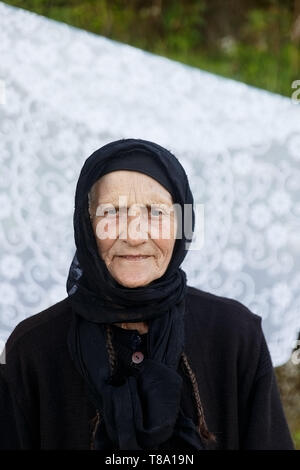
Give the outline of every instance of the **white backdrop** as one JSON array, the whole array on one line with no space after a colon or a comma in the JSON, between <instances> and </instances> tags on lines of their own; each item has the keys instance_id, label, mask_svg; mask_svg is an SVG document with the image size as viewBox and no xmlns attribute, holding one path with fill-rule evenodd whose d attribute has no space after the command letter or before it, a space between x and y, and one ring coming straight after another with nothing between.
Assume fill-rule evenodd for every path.
<instances>
[{"instance_id":1,"label":"white backdrop","mask_svg":"<svg viewBox=\"0 0 300 470\"><path fill-rule=\"evenodd\" d=\"M75 185L84 160L95 150L106 143L124 137L132 137L152 140L168 148L178 157L188 173L196 204L204 204L205 236L203 250L189 253L183 265L188 277L188 284L213 293L237 299L263 318L263 327L275 367L289 360L300 326L300 106L287 98L208 73L10 6L0 3L0 77L4 90L0 107L0 337L3 344L17 323L26 317L35 314L66 296L65 282L74 250L72 219Z\"/></svg>"}]
</instances>

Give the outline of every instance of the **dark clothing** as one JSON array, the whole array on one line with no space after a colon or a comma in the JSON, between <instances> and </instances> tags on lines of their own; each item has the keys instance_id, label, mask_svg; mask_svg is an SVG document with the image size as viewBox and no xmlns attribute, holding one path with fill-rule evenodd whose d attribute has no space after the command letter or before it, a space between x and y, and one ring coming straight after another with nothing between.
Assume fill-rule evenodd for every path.
<instances>
[{"instance_id":1,"label":"dark clothing","mask_svg":"<svg viewBox=\"0 0 300 470\"><path fill-rule=\"evenodd\" d=\"M87 158L81 170L76 187L73 221L76 250L70 267L66 285L69 300L74 314L68 337L68 345L72 361L87 384L92 402L102 417L94 435L93 448L99 450L114 448L121 450L154 450L176 435L195 449L204 449L199 433L192 419L185 414L181 406L182 378L177 371L185 346L184 318L187 281L186 274L180 267L189 249L195 224L193 197L186 173L179 161L170 151L151 141L130 138L108 143L95 151ZM103 213L104 206L98 201L96 210L88 204L90 192L94 184L105 174L121 170L133 171L146 174L164 186L172 200L173 216L152 219L153 189L145 192L149 204L143 206L148 216L138 231L142 234L137 248L131 222L124 227L124 217L115 217L115 222L123 232L129 230L127 241L115 240L121 235L121 231L103 230L103 222L107 229L108 220ZM107 346L107 323L151 321L147 342L149 357L135 368L136 375L130 375L120 386L115 386L110 377L115 362L111 348ZM102 250L97 244L103 236L114 240L112 264L119 270L117 257L127 255L147 255L148 259L134 267L136 278L150 272L151 282L142 282L135 288L118 281L108 268L107 264L100 254ZM152 276L162 262L162 258L149 240L154 235L152 228L161 227L159 237L165 238L164 228L169 229L174 215L177 221L172 256L165 271L160 277ZM126 200L132 189L132 182L121 204L123 216L127 214L127 204L136 211L134 206ZM124 260L123 268L131 270L128 260ZM201 426L203 436L207 435L207 429ZM155 199L161 202L161 197L156 195ZM104 359L99 363L98 357Z\"/></svg>"},{"instance_id":2,"label":"dark clothing","mask_svg":"<svg viewBox=\"0 0 300 470\"><path fill-rule=\"evenodd\" d=\"M114 376L116 382L121 383L125 380L128 375L134 374L134 366L132 358L134 351L142 352L144 358L148 358L148 350L147 345L148 333L143 334L139 334L137 330L131 330L123 329L117 326L112 324L113 338L113 342L114 348L116 352L117 358L116 370Z\"/></svg>"},{"instance_id":3,"label":"dark clothing","mask_svg":"<svg viewBox=\"0 0 300 470\"><path fill-rule=\"evenodd\" d=\"M186 342L185 350L192 368L196 375L202 404L208 429L216 435L218 442L207 447L213 449L295 449L283 410L271 359L261 325L261 318L238 301L214 295L188 286L185 319ZM89 399L85 382L72 363L67 346L67 337L71 316L70 303L68 297L51 307L20 322L10 336L6 344L6 364L0 364L0 449L90 449L92 421L97 411ZM182 408L197 424L197 413L189 377L178 369L183 378ZM124 338L130 336L126 330L118 333ZM179 445L174 442L174 451Z\"/></svg>"}]
</instances>

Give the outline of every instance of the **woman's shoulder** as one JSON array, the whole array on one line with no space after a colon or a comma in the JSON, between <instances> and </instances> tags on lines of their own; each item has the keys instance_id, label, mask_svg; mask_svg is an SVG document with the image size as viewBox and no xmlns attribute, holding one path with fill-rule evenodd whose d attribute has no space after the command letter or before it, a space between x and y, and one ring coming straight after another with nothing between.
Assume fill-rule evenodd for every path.
<instances>
[{"instance_id":1,"label":"woman's shoulder","mask_svg":"<svg viewBox=\"0 0 300 470\"><path fill-rule=\"evenodd\" d=\"M262 328L262 317L250 310L247 306L233 298L216 295L190 286L187 291L187 303L186 330L191 354L198 358L195 363L210 360L214 370L218 371L223 368L229 367L233 372L235 365L241 377L248 373L249 380L253 378L256 370L259 369L259 373L264 373L272 367L272 363Z\"/></svg>"},{"instance_id":2,"label":"woman's shoulder","mask_svg":"<svg viewBox=\"0 0 300 470\"><path fill-rule=\"evenodd\" d=\"M8 338L5 345L5 351L6 357L19 346L21 346L23 351L33 348L36 350L39 345L42 349L42 346L51 343L59 344L60 337L65 338L67 327L71 319L71 308L68 297L63 299L45 309L26 318L19 322L15 327Z\"/></svg>"},{"instance_id":3,"label":"woman's shoulder","mask_svg":"<svg viewBox=\"0 0 300 470\"><path fill-rule=\"evenodd\" d=\"M190 321L195 325L201 326L202 331L205 331L205 327L209 328L213 328L215 332L224 336L225 334L240 335L257 335L261 330L262 317L253 311L244 304L236 299L215 294L191 286L187 286L187 310L191 318Z\"/></svg>"}]
</instances>

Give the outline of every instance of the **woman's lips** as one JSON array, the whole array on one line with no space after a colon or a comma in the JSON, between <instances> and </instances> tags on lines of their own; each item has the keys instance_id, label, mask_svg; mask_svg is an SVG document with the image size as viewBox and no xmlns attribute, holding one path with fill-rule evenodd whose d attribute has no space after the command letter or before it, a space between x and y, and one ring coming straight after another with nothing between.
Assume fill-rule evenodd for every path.
<instances>
[{"instance_id":1,"label":"woman's lips","mask_svg":"<svg viewBox=\"0 0 300 470\"><path fill-rule=\"evenodd\" d=\"M150 257L149 255L140 255L136 256L118 256L121 258L131 261L139 261L144 260Z\"/></svg>"}]
</instances>

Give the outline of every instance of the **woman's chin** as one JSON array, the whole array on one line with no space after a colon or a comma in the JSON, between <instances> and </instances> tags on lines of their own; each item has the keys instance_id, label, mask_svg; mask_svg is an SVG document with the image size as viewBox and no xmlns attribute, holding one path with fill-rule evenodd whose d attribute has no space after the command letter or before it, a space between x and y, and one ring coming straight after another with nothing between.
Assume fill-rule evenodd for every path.
<instances>
[{"instance_id":1,"label":"woman's chin","mask_svg":"<svg viewBox=\"0 0 300 470\"><path fill-rule=\"evenodd\" d=\"M131 288L140 287L144 286L150 283L152 279L149 279L149 274L136 273L132 272L131 274L127 273L122 275L122 273L118 273L118 275L114 277L117 279L118 283L124 286L125 287Z\"/></svg>"},{"instance_id":2,"label":"woman's chin","mask_svg":"<svg viewBox=\"0 0 300 470\"><path fill-rule=\"evenodd\" d=\"M110 267L111 275L117 280L117 282L125 287L131 288L144 286L148 284L152 281L155 276L152 276L153 266L150 260L140 262L120 260L117 257L115 261Z\"/></svg>"}]
</instances>

